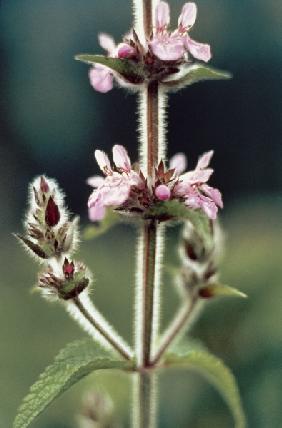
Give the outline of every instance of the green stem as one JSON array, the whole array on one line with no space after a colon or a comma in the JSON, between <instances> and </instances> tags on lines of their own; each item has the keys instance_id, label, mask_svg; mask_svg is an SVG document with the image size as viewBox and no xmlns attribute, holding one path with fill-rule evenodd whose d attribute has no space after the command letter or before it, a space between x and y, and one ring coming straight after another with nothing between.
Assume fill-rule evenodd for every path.
<instances>
[{"instance_id":1,"label":"green stem","mask_svg":"<svg viewBox=\"0 0 282 428\"><path fill-rule=\"evenodd\" d=\"M142 372L136 373L133 376L133 422L132 424L133 428L155 428L157 424L156 425L157 401L157 375L150 371L146 371Z\"/></svg>"}]
</instances>

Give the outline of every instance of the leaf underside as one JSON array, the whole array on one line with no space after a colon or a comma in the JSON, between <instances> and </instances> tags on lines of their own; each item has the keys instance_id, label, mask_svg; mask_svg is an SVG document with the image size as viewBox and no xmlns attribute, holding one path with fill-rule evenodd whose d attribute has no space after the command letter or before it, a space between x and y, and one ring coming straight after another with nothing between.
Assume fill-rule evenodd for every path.
<instances>
[{"instance_id":1,"label":"leaf underside","mask_svg":"<svg viewBox=\"0 0 282 428\"><path fill-rule=\"evenodd\" d=\"M93 371L103 369L129 369L131 364L121 359L108 351L101 349L92 339L86 339L71 343L61 350L51 365L47 367L30 389L29 393L24 399L19 409L14 423L13 428L26 428L53 400L67 390L81 379L89 374Z\"/></svg>"},{"instance_id":2,"label":"leaf underside","mask_svg":"<svg viewBox=\"0 0 282 428\"><path fill-rule=\"evenodd\" d=\"M133 61L128 59L123 59L107 57L102 55L83 54L75 55L75 59L80 61L91 65L100 64L105 66L117 73L124 78L130 82L134 84L142 83L144 80L144 72L143 68Z\"/></svg>"},{"instance_id":3,"label":"leaf underside","mask_svg":"<svg viewBox=\"0 0 282 428\"><path fill-rule=\"evenodd\" d=\"M197 342L194 347L193 342L184 341L177 351L169 352L166 356L164 362L164 367L181 368L186 368L197 372L207 379L207 381L217 389L227 404L233 416L235 425L236 428L246 428L246 421L238 387L235 379L229 368L227 368L221 360L199 345Z\"/></svg>"},{"instance_id":4,"label":"leaf underside","mask_svg":"<svg viewBox=\"0 0 282 428\"><path fill-rule=\"evenodd\" d=\"M229 79L233 76L228 72L216 69L212 67L204 65L199 63L200 64L195 64L187 66L186 69L182 72L180 77L175 79L164 81L162 82L163 86L169 89L173 90L177 90L191 85L202 81L213 80L224 80Z\"/></svg>"}]
</instances>

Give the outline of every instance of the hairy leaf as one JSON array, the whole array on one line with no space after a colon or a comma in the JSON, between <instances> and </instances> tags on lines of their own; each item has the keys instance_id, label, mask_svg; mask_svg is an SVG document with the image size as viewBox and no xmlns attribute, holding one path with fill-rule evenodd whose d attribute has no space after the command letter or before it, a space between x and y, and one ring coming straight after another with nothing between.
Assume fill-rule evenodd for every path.
<instances>
[{"instance_id":1,"label":"hairy leaf","mask_svg":"<svg viewBox=\"0 0 282 428\"><path fill-rule=\"evenodd\" d=\"M194 64L185 67L180 76L176 77L175 79L169 80L162 82L164 86L173 90L177 90L189 85L202 81L209 80L224 80L229 79L233 76L231 74L225 71L220 70L201 64Z\"/></svg>"},{"instance_id":2,"label":"hairy leaf","mask_svg":"<svg viewBox=\"0 0 282 428\"><path fill-rule=\"evenodd\" d=\"M107 57L102 55L83 54L75 55L75 59L92 65L95 64L101 64L107 67L120 75L131 83L136 84L144 82L144 69L139 65L133 61L128 59L123 59Z\"/></svg>"},{"instance_id":3,"label":"hairy leaf","mask_svg":"<svg viewBox=\"0 0 282 428\"><path fill-rule=\"evenodd\" d=\"M208 380L219 392L229 407L231 412L233 415L236 428L246 428L246 422L238 388L236 381L230 369L226 367L220 359L210 353L198 343L196 341L196 345L192 342L185 341L177 347L177 351L168 353L164 360L164 367L186 368L196 371Z\"/></svg>"},{"instance_id":4,"label":"hairy leaf","mask_svg":"<svg viewBox=\"0 0 282 428\"><path fill-rule=\"evenodd\" d=\"M171 200L157 203L154 207L146 212L146 218L155 217L165 220L168 219L179 221L190 221L195 228L199 236L203 241L203 242L208 249L212 244L212 230L209 218L200 210L193 210L186 207L182 202L175 200Z\"/></svg>"},{"instance_id":5,"label":"hairy leaf","mask_svg":"<svg viewBox=\"0 0 282 428\"><path fill-rule=\"evenodd\" d=\"M29 393L24 399L20 407L16 418L14 422L13 428L25 428L57 397L67 390L81 379L93 371L103 369L129 369L131 363L123 360L108 351L100 348L93 340L85 339L86 340L76 341L66 346L56 357L52 365L48 366L40 376L38 380L31 388Z\"/></svg>"},{"instance_id":6,"label":"hairy leaf","mask_svg":"<svg viewBox=\"0 0 282 428\"><path fill-rule=\"evenodd\" d=\"M84 239L88 240L96 238L101 235L105 233L112 227L116 224L121 221L121 218L119 214L113 210L109 208L108 207L105 217L100 221L95 224L97 225L90 225L85 228L83 234Z\"/></svg>"}]
</instances>

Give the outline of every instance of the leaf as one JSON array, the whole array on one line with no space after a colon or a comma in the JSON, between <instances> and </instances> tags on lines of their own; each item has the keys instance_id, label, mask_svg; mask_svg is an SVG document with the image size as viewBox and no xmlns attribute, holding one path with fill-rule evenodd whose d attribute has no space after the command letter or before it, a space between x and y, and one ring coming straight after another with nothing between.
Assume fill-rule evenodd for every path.
<instances>
[{"instance_id":1,"label":"leaf","mask_svg":"<svg viewBox=\"0 0 282 428\"><path fill-rule=\"evenodd\" d=\"M204 298L221 297L234 297L247 298L247 295L239 290L230 286L218 283L214 283L200 289L199 292L200 297Z\"/></svg>"},{"instance_id":2,"label":"leaf","mask_svg":"<svg viewBox=\"0 0 282 428\"><path fill-rule=\"evenodd\" d=\"M212 230L209 218L200 210L192 210L185 206L182 202L175 200L167 201L156 203L153 208L149 209L146 213L145 218L156 217L162 220L168 219L181 221L186 220L190 221L195 228L199 236L203 240L203 244L209 249L212 245Z\"/></svg>"},{"instance_id":3,"label":"leaf","mask_svg":"<svg viewBox=\"0 0 282 428\"><path fill-rule=\"evenodd\" d=\"M113 210L109 208L108 207L105 217L101 221L96 223L96 225L87 226L84 230L83 235L84 239L88 240L96 238L105 233L112 227L116 224L121 221L121 218L119 214Z\"/></svg>"},{"instance_id":4,"label":"leaf","mask_svg":"<svg viewBox=\"0 0 282 428\"><path fill-rule=\"evenodd\" d=\"M226 367L222 361L204 348L198 343L195 344L186 341L177 347L177 352L171 352L167 354L164 360L164 367L187 368L193 370L199 373L208 380L208 382L214 386L222 396L229 407L231 412L233 415L236 428L246 428L246 422L244 412L241 401L240 395L236 381L230 369Z\"/></svg>"},{"instance_id":5,"label":"leaf","mask_svg":"<svg viewBox=\"0 0 282 428\"><path fill-rule=\"evenodd\" d=\"M31 388L29 393L23 401L20 407L12 428L26 428L53 400L67 390L81 379L95 370L106 369L129 369L131 363L123 360L108 351L101 349L93 340L85 339L87 340L76 341L66 346L56 357L52 365L46 368L37 381Z\"/></svg>"},{"instance_id":6,"label":"leaf","mask_svg":"<svg viewBox=\"0 0 282 428\"><path fill-rule=\"evenodd\" d=\"M144 68L139 65L135 62L131 60L127 59L112 58L101 55L83 54L75 55L75 59L91 65L96 64L101 64L109 68L120 75L124 78L130 82L134 84L143 83L145 76L145 72Z\"/></svg>"},{"instance_id":7,"label":"leaf","mask_svg":"<svg viewBox=\"0 0 282 428\"><path fill-rule=\"evenodd\" d=\"M229 79L233 76L228 72L220 70L201 64L194 64L185 67L183 71L181 72L181 76L176 79L164 81L162 83L165 87L177 90L201 81L210 80L224 80Z\"/></svg>"}]
</instances>

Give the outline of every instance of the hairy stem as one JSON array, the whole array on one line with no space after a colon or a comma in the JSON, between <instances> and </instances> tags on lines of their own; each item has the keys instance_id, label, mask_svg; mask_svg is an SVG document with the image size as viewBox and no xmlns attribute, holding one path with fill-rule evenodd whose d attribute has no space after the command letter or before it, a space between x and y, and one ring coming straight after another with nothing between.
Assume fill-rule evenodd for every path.
<instances>
[{"instance_id":1,"label":"hairy stem","mask_svg":"<svg viewBox=\"0 0 282 428\"><path fill-rule=\"evenodd\" d=\"M133 422L132 424L133 428L156 428L157 399L157 374L150 371L133 374Z\"/></svg>"},{"instance_id":2,"label":"hairy stem","mask_svg":"<svg viewBox=\"0 0 282 428\"><path fill-rule=\"evenodd\" d=\"M119 339L117 334L116 338L114 333L107 328L107 324L102 322L95 317L95 319L83 303L79 297L73 298L73 303L83 317L88 321L113 348L124 358L131 361L132 356L131 352L128 350L126 345L124 345Z\"/></svg>"},{"instance_id":3,"label":"hairy stem","mask_svg":"<svg viewBox=\"0 0 282 428\"><path fill-rule=\"evenodd\" d=\"M189 303L185 302L185 304L181 307L169 326L162 336L160 344L158 349L151 362L152 365L156 365L160 360L166 351L174 340L180 333L186 329L188 324L194 317L196 306L198 302L198 298L194 296Z\"/></svg>"},{"instance_id":4,"label":"hairy stem","mask_svg":"<svg viewBox=\"0 0 282 428\"><path fill-rule=\"evenodd\" d=\"M154 220L150 220L149 222L144 224L143 229L144 248L143 249L143 294L143 305L142 309L143 317L142 321L143 325L142 332L143 353L142 358L142 364L144 367L148 366L150 362L153 326L153 309L154 295L155 275L156 253L156 232L157 225Z\"/></svg>"}]
</instances>

